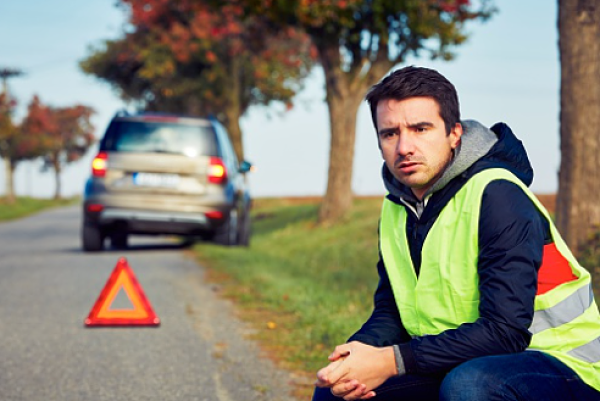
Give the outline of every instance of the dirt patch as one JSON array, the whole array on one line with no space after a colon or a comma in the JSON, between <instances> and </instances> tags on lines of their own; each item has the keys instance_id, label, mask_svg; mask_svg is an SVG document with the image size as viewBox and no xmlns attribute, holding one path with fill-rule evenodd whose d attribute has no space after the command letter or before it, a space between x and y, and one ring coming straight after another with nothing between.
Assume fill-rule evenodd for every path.
<instances>
[{"instance_id":1,"label":"dirt patch","mask_svg":"<svg viewBox=\"0 0 600 401\"><path fill-rule=\"evenodd\" d=\"M549 213L554 214L556 207L556 194L536 194L536 196L547 210L548 210Z\"/></svg>"}]
</instances>

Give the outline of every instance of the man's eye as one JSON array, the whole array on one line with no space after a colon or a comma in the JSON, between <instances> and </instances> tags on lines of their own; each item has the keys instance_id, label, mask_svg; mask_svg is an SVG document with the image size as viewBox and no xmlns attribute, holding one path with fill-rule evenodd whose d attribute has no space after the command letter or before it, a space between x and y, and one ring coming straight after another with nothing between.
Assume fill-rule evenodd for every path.
<instances>
[{"instance_id":1,"label":"man's eye","mask_svg":"<svg viewBox=\"0 0 600 401\"><path fill-rule=\"evenodd\" d=\"M421 133L423 133L427 131L427 128L425 127L417 127L416 130L416 132Z\"/></svg>"}]
</instances>

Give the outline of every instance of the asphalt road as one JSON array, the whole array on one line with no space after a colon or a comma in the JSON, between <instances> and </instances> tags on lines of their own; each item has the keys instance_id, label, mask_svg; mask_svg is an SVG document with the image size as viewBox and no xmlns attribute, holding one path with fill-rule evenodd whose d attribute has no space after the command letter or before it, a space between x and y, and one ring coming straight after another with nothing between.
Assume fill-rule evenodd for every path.
<instances>
[{"instance_id":1,"label":"asphalt road","mask_svg":"<svg viewBox=\"0 0 600 401\"><path fill-rule=\"evenodd\" d=\"M130 249L124 251L110 250L95 254L85 254L80 250L79 233L80 219L78 206L54 210L14 222L0 223L0 400L48 401L53 400L192 400L226 401L293 400L290 395L292 376L275 368L270 361L262 357L257 346L246 339L251 330L234 316L232 305L218 297L213 287L203 281L203 271L182 248L167 239L135 238ZM83 323L120 257L127 259L161 323L158 328L86 328Z\"/></svg>"}]
</instances>

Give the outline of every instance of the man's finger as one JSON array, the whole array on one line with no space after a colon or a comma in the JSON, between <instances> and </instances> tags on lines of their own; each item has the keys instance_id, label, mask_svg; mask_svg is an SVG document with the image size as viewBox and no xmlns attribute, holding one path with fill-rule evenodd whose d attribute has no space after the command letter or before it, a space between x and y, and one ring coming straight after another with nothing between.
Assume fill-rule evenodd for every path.
<instances>
[{"instance_id":1,"label":"man's finger","mask_svg":"<svg viewBox=\"0 0 600 401\"><path fill-rule=\"evenodd\" d=\"M335 361L342 357L347 357L350 353L351 346L348 344L343 344L335 347L335 348L331 355L327 358L331 361Z\"/></svg>"},{"instance_id":2,"label":"man's finger","mask_svg":"<svg viewBox=\"0 0 600 401\"><path fill-rule=\"evenodd\" d=\"M366 390L365 386L361 384L356 380L351 380L344 382L338 383L331 387L331 393L338 397L342 397L345 399L356 392L362 395ZM355 397L350 399L356 399Z\"/></svg>"},{"instance_id":3,"label":"man's finger","mask_svg":"<svg viewBox=\"0 0 600 401\"><path fill-rule=\"evenodd\" d=\"M344 364L344 360L340 360L330 364L326 369L330 368L324 375L322 378L326 380L330 385L335 384L339 382L344 381L349 372L348 368L346 364Z\"/></svg>"},{"instance_id":4,"label":"man's finger","mask_svg":"<svg viewBox=\"0 0 600 401\"><path fill-rule=\"evenodd\" d=\"M366 390L366 385L362 384L358 384L355 389L347 393L343 398L345 401L349 401L360 400L363 395L365 394Z\"/></svg>"},{"instance_id":5,"label":"man's finger","mask_svg":"<svg viewBox=\"0 0 600 401\"><path fill-rule=\"evenodd\" d=\"M372 398L376 396L376 393L374 391L370 391L360 397L360 400L367 400Z\"/></svg>"},{"instance_id":6,"label":"man's finger","mask_svg":"<svg viewBox=\"0 0 600 401\"><path fill-rule=\"evenodd\" d=\"M316 385L320 387L326 387L336 382L330 379L330 373L334 370L340 365L342 361L338 360L331 363L327 366L321 369L317 373L317 380Z\"/></svg>"}]
</instances>

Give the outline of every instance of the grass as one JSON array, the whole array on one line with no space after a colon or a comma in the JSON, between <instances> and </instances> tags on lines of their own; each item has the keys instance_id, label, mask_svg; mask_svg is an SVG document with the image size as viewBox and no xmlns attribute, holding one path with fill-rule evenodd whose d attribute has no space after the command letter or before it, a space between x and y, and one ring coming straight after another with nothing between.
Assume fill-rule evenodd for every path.
<instances>
[{"instance_id":1,"label":"grass","mask_svg":"<svg viewBox=\"0 0 600 401\"><path fill-rule=\"evenodd\" d=\"M594 290L596 302L600 302L600 227L597 227L594 233L589 238L582 248L581 254L579 258L581 265L590 271L592 275L592 285Z\"/></svg>"},{"instance_id":2,"label":"grass","mask_svg":"<svg viewBox=\"0 0 600 401\"><path fill-rule=\"evenodd\" d=\"M240 306L240 316L249 321L256 329L255 339L259 341L268 354L284 368L296 373L302 379L298 381L296 395L302 399L310 399L316 371L327 363L326 358L335 345L346 341L368 317L372 309L372 298L378 279L376 270L377 254L377 228L381 199L355 199L353 208L345 222L333 227L317 227L318 200L303 202L287 199L261 199L256 201L253 213L253 234L251 248L225 248L208 244L197 244L195 251L202 264L207 267L207 279L221 284L222 293ZM583 254L581 261L584 266L600 266L600 232L588 252ZM600 268L596 268L594 285L597 297L600 280Z\"/></svg>"},{"instance_id":3,"label":"grass","mask_svg":"<svg viewBox=\"0 0 600 401\"><path fill-rule=\"evenodd\" d=\"M316 226L318 204L295 204L280 200L258 200L254 209L253 234L251 248L227 248L206 244L197 245L196 251L203 265L208 266L208 278L214 282L221 282L225 295L235 300L243 309L242 315L257 326L256 338L262 343L269 354L286 368L298 373L300 394L304 399L311 390L315 372L327 363L327 356L337 344L344 342L368 317L372 308L372 296L378 280L376 269L377 255L377 227L381 199L358 199L347 221L342 225L326 228Z\"/></svg>"},{"instance_id":4,"label":"grass","mask_svg":"<svg viewBox=\"0 0 600 401\"><path fill-rule=\"evenodd\" d=\"M46 209L62 206L69 205L79 201L79 197L58 200L50 199L45 199L26 197L17 197L13 203L9 202L6 198L0 197L0 221L14 220L20 218L28 216Z\"/></svg>"}]
</instances>

